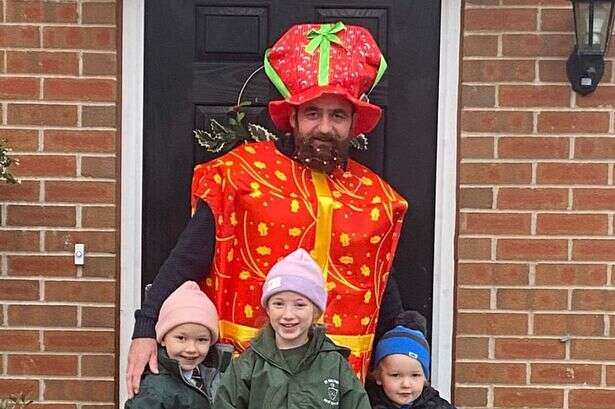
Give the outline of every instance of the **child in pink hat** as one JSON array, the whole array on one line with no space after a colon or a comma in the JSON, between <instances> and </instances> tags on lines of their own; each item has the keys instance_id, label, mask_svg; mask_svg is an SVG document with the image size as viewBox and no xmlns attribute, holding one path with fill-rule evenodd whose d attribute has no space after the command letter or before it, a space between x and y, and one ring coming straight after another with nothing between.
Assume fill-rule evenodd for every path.
<instances>
[{"instance_id":1,"label":"child in pink hat","mask_svg":"<svg viewBox=\"0 0 615 409\"><path fill-rule=\"evenodd\" d=\"M215 400L215 408L227 409L278 408L302 407L309 408L369 409L370 405L365 390L347 361L350 350L336 345L325 334L325 328L317 323L327 305L327 293L322 271L306 250L300 248L276 263L269 272L263 286L261 301L270 322L251 343L249 347L234 361L224 375Z\"/></svg>"},{"instance_id":2,"label":"child in pink hat","mask_svg":"<svg viewBox=\"0 0 615 409\"><path fill-rule=\"evenodd\" d=\"M198 408L207 409L212 407L215 386L218 382L220 371L229 360L231 352L212 348L218 339L218 315L212 302L192 280L183 284L166 299L161 308L156 326L156 338L159 345L158 353L159 373L146 372L142 381L139 393L125 403L125 409L165 408L169 409ZM205 365L206 359L214 362L214 366Z\"/></svg>"}]
</instances>

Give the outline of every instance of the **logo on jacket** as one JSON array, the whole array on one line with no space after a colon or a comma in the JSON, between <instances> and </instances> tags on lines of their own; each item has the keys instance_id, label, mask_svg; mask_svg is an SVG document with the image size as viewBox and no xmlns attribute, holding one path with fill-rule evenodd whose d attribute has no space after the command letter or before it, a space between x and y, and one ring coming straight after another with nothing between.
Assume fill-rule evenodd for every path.
<instances>
[{"instance_id":1,"label":"logo on jacket","mask_svg":"<svg viewBox=\"0 0 615 409\"><path fill-rule=\"evenodd\" d=\"M336 379L329 378L324 380L324 383L327 387L327 396L322 400L326 403L332 406L339 406L339 381Z\"/></svg>"}]
</instances>

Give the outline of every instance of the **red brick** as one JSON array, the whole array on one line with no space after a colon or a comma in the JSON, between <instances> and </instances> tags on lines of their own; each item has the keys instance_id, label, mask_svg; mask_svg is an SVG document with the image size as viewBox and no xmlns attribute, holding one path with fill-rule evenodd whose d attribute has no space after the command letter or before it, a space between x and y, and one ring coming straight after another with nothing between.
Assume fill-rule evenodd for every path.
<instances>
[{"instance_id":1,"label":"red brick","mask_svg":"<svg viewBox=\"0 0 615 409\"><path fill-rule=\"evenodd\" d=\"M497 289L497 308L505 310L563 310L567 309L567 304L568 290L530 289Z\"/></svg>"},{"instance_id":2,"label":"red brick","mask_svg":"<svg viewBox=\"0 0 615 409\"><path fill-rule=\"evenodd\" d=\"M115 284L112 282L73 281L47 281L45 285L45 301L52 301L75 302L112 303L115 301Z\"/></svg>"},{"instance_id":3,"label":"red brick","mask_svg":"<svg viewBox=\"0 0 615 409\"><path fill-rule=\"evenodd\" d=\"M76 176L76 158L72 156L40 155L20 155L15 157L19 159L19 167L16 168L14 174L17 177L32 176Z\"/></svg>"},{"instance_id":4,"label":"red brick","mask_svg":"<svg viewBox=\"0 0 615 409\"><path fill-rule=\"evenodd\" d=\"M115 158L111 157L82 157L81 166L81 175L85 177L100 178L114 178L117 176L115 162Z\"/></svg>"},{"instance_id":5,"label":"red brick","mask_svg":"<svg viewBox=\"0 0 615 409\"><path fill-rule=\"evenodd\" d=\"M574 151L574 157L580 159L615 159L615 142L610 138L576 138Z\"/></svg>"},{"instance_id":6,"label":"red brick","mask_svg":"<svg viewBox=\"0 0 615 409\"><path fill-rule=\"evenodd\" d=\"M101 252L112 253L116 251L116 244L115 239L116 233L111 231L61 231L55 230L45 232L45 249L49 251L68 251L72 252L76 243L85 243L86 257L88 252Z\"/></svg>"},{"instance_id":7,"label":"red brick","mask_svg":"<svg viewBox=\"0 0 615 409\"><path fill-rule=\"evenodd\" d=\"M32 48L40 46L39 35L39 27L35 26L0 25L0 47L23 48Z\"/></svg>"},{"instance_id":8,"label":"red brick","mask_svg":"<svg viewBox=\"0 0 615 409\"><path fill-rule=\"evenodd\" d=\"M537 183L542 184L606 184L608 179L608 164L584 163L539 163L537 170Z\"/></svg>"},{"instance_id":9,"label":"red brick","mask_svg":"<svg viewBox=\"0 0 615 409\"><path fill-rule=\"evenodd\" d=\"M116 75L117 71L117 62L115 54L103 53L85 53L83 56L83 75L103 75L107 76L112 75Z\"/></svg>"},{"instance_id":10,"label":"red brick","mask_svg":"<svg viewBox=\"0 0 615 409\"><path fill-rule=\"evenodd\" d=\"M535 77L535 65L534 61L528 60L467 60L463 61L462 70L462 82L500 82L504 81L509 82L526 82L533 81Z\"/></svg>"},{"instance_id":11,"label":"red brick","mask_svg":"<svg viewBox=\"0 0 615 409\"><path fill-rule=\"evenodd\" d=\"M458 407L485 407L487 404L487 399L488 389L481 387L462 387L456 386L454 391L455 403Z\"/></svg>"},{"instance_id":12,"label":"red brick","mask_svg":"<svg viewBox=\"0 0 615 409\"><path fill-rule=\"evenodd\" d=\"M528 318L526 314L498 313L464 313L462 312L457 314L456 330L458 335L464 334L471 335L526 335L528 332Z\"/></svg>"},{"instance_id":13,"label":"red brick","mask_svg":"<svg viewBox=\"0 0 615 409\"><path fill-rule=\"evenodd\" d=\"M10 129L0 129L0 140L4 140L13 151L33 151L38 149L38 130ZM1 193L0 197L5 197Z\"/></svg>"},{"instance_id":14,"label":"red brick","mask_svg":"<svg viewBox=\"0 0 615 409\"><path fill-rule=\"evenodd\" d=\"M602 286L606 284L607 280L607 264L596 265L588 264L537 264L535 274L535 281L536 285L558 285L581 286Z\"/></svg>"},{"instance_id":15,"label":"red brick","mask_svg":"<svg viewBox=\"0 0 615 409\"><path fill-rule=\"evenodd\" d=\"M506 31L535 31L537 28L537 9L513 9L478 8L474 9L470 8L464 11L464 30L469 31L495 31L499 32Z\"/></svg>"},{"instance_id":16,"label":"red brick","mask_svg":"<svg viewBox=\"0 0 615 409\"><path fill-rule=\"evenodd\" d=\"M456 297L457 305L457 310L466 309L490 309L490 289L478 289L458 288Z\"/></svg>"},{"instance_id":17,"label":"red brick","mask_svg":"<svg viewBox=\"0 0 615 409\"><path fill-rule=\"evenodd\" d=\"M615 260L615 240L573 240L573 245L572 260L594 261L610 261Z\"/></svg>"},{"instance_id":18,"label":"red brick","mask_svg":"<svg viewBox=\"0 0 615 409\"><path fill-rule=\"evenodd\" d=\"M496 387L494 390L494 403L495 407L510 408L563 408L564 393L564 389L532 388L514 388Z\"/></svg>"},{"instance_id":19,"label":"red brick","mask_svg":"<svg viewBox=\"0 0 615 409\"><path fill-rule=\"evenodd\" d=\"M38 251L40 244L40 237L38 232L30 231L0 230L0 251Z\"/></svg>"},{"instance_id":20,"label":"red brick","mask_svg":"<svg viewBox=\"0 0 615 409\"><path fill-rule=\"evenodd\" d=\"M47 201L52 202L99 203L115 203L115 183L111 182L59 181L47 181L46 186L45 197Z\"/></svg>"},{"instance_id":21,"label":"red brick","mask_svg":"<svg viewBox=\"0 0 615 409\"><path fill-rule=\"evenodd\" d=\"M491 239L486 239L459 238L457 245L457 250L459 259L487 259L487 260L491 258Z\"/></svg>"},{"instance_id":22,"label":"red brick","mask_svg":"<svg viewBox=\"0 0 615 409\"><path fill-rule=\"evenodd\" d=\"M467 159L468 158L494 158L494 142L493 138L475 137L467 137L460 140L461 144L460 146L461 158Z\"/></svg>"},{"instance_id":23,"label":"red brick","mask_svg":"<svg viewBox=\"0 0 615 409\"><path fill-rule=\"evenodd\" d=\"M493 190L490 188L460 188L458 194L459 209L491 209L493 201Z\"/></svg>"},{"instance_id":24,"label":"red brick","mask_svg":"<svg viewBox=\"0 0 615 409\"><path fill-rule=\"evenodd\" d=\"M84 3L83 6L82 17L83 23L90 24L116 24L116 9L114 3L100 3L92 2L90 3Z\"/></svg>"},{"instance_id":25,"label":"red brick","mask_svg":"<svg viewBox=\"0 0 615 409\"><path fill-rule=\"evenodd\" d=\"M492 234L496 235L505 234L531 234L531 214L501 213L459 213L459 230L460 234Z\"/></svg>"},{"instance_id":26,"label":"red brick","mask_svg":"<svg viewBox=\"0 0 615 409\"><path fill-rule=\"evenodd\" d=\"M38 78L17 77L11 76L13 77L0 77L0 99L38 99L40 95L39 93L40 87Z\"/></svg>"},{"instance_id":27,"label":"red brick","mask_svg":"<svg viewBox=\"0 0 615 409\"><path fill-rule=\"evenodd\" d=\"M566 72L566 59L561 60L542 60L538 61L538 77L541 82L569 82Z\"/></svg>"},{"instance_id":28,"label":"red brick","mask_svg":"<svg viewBox=\"0 0 615 409\"><path fill-rule=\"evenodd\" d=\"M76 355L36 355L30 354L28 355L8 355L8 374L15 375L51 375L64 376L77 375L77 370L78 360Z\"/></svg>"},{"instance_id":29,"label":"red brick","mask_svg":"<svg viewBox=\"0 0 615 409\"><path fill-rule=\"evenodd\" d=\"M580 107L590 107L611 108L615 107L615 86L610 86L602 84L595 91L587 96L577 96L576 101L576 105Z\"/></svg>"},{"instance_id":30,"label":"red brick","mask_svg":"<svg viewBox=\"0 0 615 409\"><path fill-rule=\"evenodd\" d=\"M570 54L571 48L574 43L574 36L571 34L504 34L502 37L502 56L511 57L566 57Z\"/></svg>"},{"instance_id":31,"label":"red brick","mask_svg":"<svg viewBox=\"0 0 615 409\"><path fill-rule=\"evenodd\" d=\"M77 409L77 405L75 404L70 404L66 403L62 404L46 403L33 403L27 406L28 409ZM94 409L102 409L100 408L91 408Z\"/></svg>"},{"instance_id":32,"label":"red brick","mask_svg":"<svg viewBox=\"0 0 615 409\"><path fill-rule=\"evenodd\" d=\"M82 226L86 228L88 227L103 228L112 228L116 227L116 211L117 211L115 207L83 207L82 212Z\"/></svg>"},{"instance_id":33,"label":"red brick","mask_svg":"<svg viewBox=\"0 0 615 409\"><path fill-rule=\"evenodd\" d=\"M83 276L86 277L109 278L116 278L116 270L117 266L115 257L90 257L87 261L83 268Z\"/></svg>"},{"instance_id":34,"label":"red brick","mask_svg":"<svg viewBox=\"0 0 615 409\"><path fill-rule=\"evenodd\" d=\"M76 23L78 18L77 9L77 4L75 3L40 1L7 1L6 18L8 22L44 23Z\"/></svg>"},{"instance_id":35,"label":"red brick","mask_svg":"<svg viewBox=\"0 0 615 409\"><path fill-rule=\"evenodd\" d=\"M571 359L582 359L602 362L606 360L615 360L615 339L611 338L607 339L573 339L571 345Z\"/></svg>"},{"instance_id":36,"label":"red brick","mask_svg":"<svg viewBox=\"0 0 615 409\"><path fill-rule=\"evenodd\" d=\"M498 363L464 363L457 362L454 367L455 371L455 382L465 383L514 384L524 384L526 381L526 369L524 364Z\"/></svg>"},{"instance_id":37,"label":"red brick","mask_svg":"<svg viewBox=\"0 0 615 409\"><path fill-rule=\"evenodd\" d=\"M548 188L499 188L498 197L497 209L536 210L563 210L568 208L568 189Z\"/></svg>"},{"instance_id":38,"label":"red brick","mask_svg":"<svg viewBox=\"0 0 615 409\"><path fill-rule=\"evenodd\" d=\"M463 107L491 107L495 106L495 86L462 85L461 93L462 101L461 103Z\"/></svg>"},{"instance_id":39,"label":"red brick","mask_svg":"<svg viewBox=\"0 0 615 409\"><path fill-rule=\"evenodd\" d=\"M527 112L513 111L470 111L464 110L461 116L461 127L463 131L470 132L497 132L520 133L528 133L532 131L533 118L531 113Z\"/></svg>"},{"instance_id":40,"label":"red brick","mask_svg":"<svg viewBox=\"0 0 615 409\"><path fill-rule=\"evenodd\" d=\"M500 239L497 243L497 249L496 253L499 260L519 260L523 261L530 260L566 260L568 256L568 244L567 240L529 239Z\"/></svg>"},{"instance_id":41,"label":"red brick","mask_svg":"<svg viewBox=\"0 0 615 409\"><path fill-rule=\"evenodd\" d=\"M7 224L14 226L61 226L74 227L76 215L75 207L53 206L33 206L7 205Z\"/></svg>"},{"instance_id":42,"label":"red brick","mask_svg":"<svg viewBox=\"0 0 615 409\"><path fill-rule=\"evenodd\" d=\"M83 307L82 312L81 327L105 328L109 328L114 329L115 326L116 312L115 308L109 307Z\"/></svg>"},{"instance_id":43,"label":"red brick","mask_svg":"<svg viewBox=\"0 0 615 409\"><path fill-rule=\"evenodd\" d=\"M71 380L69 383L64 380L45 380L44 400L72 400L94 402L108 402L113 401L115 385L114 381L105 381L99 380L93 381L87 380Z\"/></svg>"},{"instance_id":44,"label":"red brick","mask_svg":"<svg viewBox=\"0 0 615 409\"><path fill-rule=\"evenodd\" d=\"M615 383L615 365L607 365L607 369L606 380L607 385L614 385Z\"/></svg>"},{"instance_id":45,"label":"red brick","mask_svg":"<svg viewBox=\"0 0 615 409\"><path fill-rule=\"evenodd\" d=\"M47 305L9 305L8 310L8 324L14 326L26 326L63 327L75 327L77 324L77 307L69 306Z\"/></svg>"},{"instance_id":46,"label":"red brick","mask_svg":"<svg viewBox=\"0 0 615 409\"><path fill-rule=\"evenodd\" d=\"M608 132L609 126L609 112L573 112L542 112L538 113L538 132L551 133L604 133Z\"/></svg>"},{"instance_id":47,"label":"red brick","mask_svg":"<svg viewBox=\"0 0 615 409\"><path fill-rule=\"evenodd\" d=\"M38 281L26 280L14 280L2 279L0 282L0 300L18 300L22 301L31 300L39 300L39 285Z\"/></svg>"},{"instance_id":48,"label":"red brick","mask_svg":"<svg viewBox=\"0 0 615 409\"><path fill-rule=\"evenodd\" d=\"M40 256L29 255L25 256L8 256L8 274L12 276L76 276L76 269L72 256L52 256L46 255Z\"/></svg>"},{"instance_id":49,"label":"red brick","mask_svg":"<svg viewBox=\"0 0 615 409\"><path fill-rule=\"evenodd\" d=\"M46 78L43 85L44 88L43 93L45 100L78 101L116 101L116 90L117 84L115 80L105 79L76 79L54 78Z\"/></svg>"},{"instance_id":50,"label":"red brick","mask_svg":"<svg viewBox=\"0 0 615 409\"><path fill-rule=\"evenodd\" d=\"M0 329L0 344L2 347L3 352L18 351L36 351L40 350L39 331L19 330L12 330Z\"/></svg>"},{"instance_id":51,"label":"red brick","mask_svg":"<svg viewBox=\"0 0 615 409\"><path fill-rule=\"evenodd\" d=\"M542 9L541 12L541 31L570 31L574 24L573 14L570 9Z\"/></svg>"},{"instance_id":52,"label":"red brick","mask_svg":"<svg viewBox=\"0 0 615 409\"><path fill-rule=\"evenodd\" d=\"M45 48L77 49L114 50L116 46L116 37L115 39L116 29L113 27L43 27L43 44Z\"/></svg>"},{"instance_id":53,"label":"red brick","mask_svg":"<svg viewBox=\"0 0 615 409\"><path fill-rule=\"evenodd\" d=\"M73 126L77 125L77 107L66 105L52 105L48 104L44 105L30 104L8 104L8 124L25 125L56 126Z\"/></svg>"},{"instance_id":54,"label":"red brick","mask_svg":"<svg viewBox=\"0 0 615 409\"><path fill-rule=\"evenodd\" d=\"M498 158L507 159L567 159L569 155L569 142L568 138L557 138L525 137L503 137L498 139Z\"/></svg>"},{"instance_id":55,"label":"red brick","mask_svg":"<svg viewBox=\"0 0 615 409\"><path fill-rule=\"evenodd\" d=\"M579 314L536 314L534 318L534 335L555 335L600 336L604 334L604 320L601 315Z\"/></svg>"},{"instance_id":56,"label":"red brick","mask_svg":"<svg viewBox=\"0 0 615 409\"><path fill-rule=\"evenodd\" d=\"M505 338L497 338L495 341L495 359L519 359L523 360L544 359L565 359L565 344L558 339L549 339Z\"/></svg>"},{"instance_id":57,"label":"red brick","mask_svg":"<svg viewBox=\"0 0 615 409\"><path fill-rule=\"evenodd\" d=\"M114 332L90 331L44 331L43 336L45 348L46 351L61 352L82 352L89 353L104 352L109 353L114 351Z\"/></svg>"},{"instance_id":58,"label":"red brick","mask_svg":"<svg viewBox=\"0 0 615 409\"><path fill-rule=\"evenodd\" d=\"M44 150L51 152L84 152L107 153L111 153L115 152L116 146L116 131L97 131L75 130L46 130L44 133Z\"/></svg>"},{"instance_id":59,"label":"red brick","mask_svg":"<svg viewBox=\"0 0 615 409\"><path fill-rule=\"evenodd\" d=\"M615 189L601 189L594 188L590 189L573 189L573 208L576 210L615 210Z\"/></svg>"},{"instance_id":60,"label":"red brick","mask_svg":"<svg viewBox=\"0 0 615 409\"><path fill-rule=\"evenodd\" d=\"M506 264L484 263L458 263L457 274L458 285L527 285L529 282L528 276L529 272L529 266L522 264Z\"/></svg>"},{"instance_id":61,"label":"red brick","mask_svg":"<svg viewBox=\"0 0 615 409\"><path fill-rule=\"evenodd\" d=\"M612 409L615 401L615 390L584 389L580 389L578 390L571 390L569 397L569 408L574 409Z\"/></svg>"},{"instance_id":62,"label":"red brick","mask_svg":"<svg viewBox=\"0 0 615 409\"><path fill-rule=\"evenodd\" d=\"M503 107L568 107L570 104L570 97L571 91L569 86L547 86L525 85L501 85L498 94L499 105Z\"/></svg>"},{"instance_id":63,"label":"red brick","mask_svg":"<svg viewBox=\"0 0 615 409\"><path fill-rule=\"evenodd\" d=\"M0 183L0 196L3 200L10 201L27 202L38 201L40 194L40 186L38 181L21 181L21 184L16 184Z\"/></svg>"},{"instance_id":64,"label":"red brick","mask_svg":"<svg viewBox=\"0 0 615 409\"><path fill-rule=\"evenodd\" d=\"M577 311L586 310L592 310L615 311L615 290L581 289L574 289L572 295L572 309Z\"/></svg>"},{"instance_id":65,"label":"red brick","mask_svg":"<svg viewBox=\"0 0 615 409\"><path fill-rule=\"evenodd\" d=\"M455 341L455 359L484 359L488 358L489 352L489 339L486 337L457 337Z\"/></svg>"},{"instance_id":66,"label":"red brick","mask_svg":"<svg viewBox=\"0 0 615 409\"><path fill-rule=\"evenodd\" d=\"M552 214L538 214L537 219L537 234L542 235L608 235L608 215L570 214Z\"/></svg>"},{"instance_id":67,"label":"red brick","mask_svg":"<svg viewBox=\"0 0 615 409\"><path fill-rule=\"evenodd\" d=\"M532 172L531 164L527 163L462 163L460 166L460 184L526 184L531 182Z\"/></svg>"},{"instance_id":68,"label":"red brick","mask_svg":"<svg viewBox=\"0 0 615 409\"><path fill-rule=\"evenodd\" d=\"M82 111L82 126L101 127L116 127L116 112L117 108L114 106L83 106Z\"/></svg>"},{"instance_id":69,"label":"red brick","mask_svg":"<svg viewBox=\"0 0 615 409\"><path fill-rule=\"evenodd\" d=\"M113 355L83 355L81 358L81 372L83 376L90 376L103 377L101 376L111 377L115 375L115 359Z\"/></svg>"},{"instance_id":70,"label":"red brick","mask_svg":"<svg viewBox=\"0 0 615 409\"><path fill-rule=\"evenodd\" d=\"M463 40L463 56L497 56L498 48L498 37L494 35L464 35Z\"/></svg>"},{"instance_id":71,"label":"red brick","mask_svg":"<svg viewBox=\"0 0 615 409\"><path fill-rule=\"evenodd\" d=\"M39 382L36 380L14 379L0 379L0 396L18 395L21 393L25 393L27 396L34 397L38 396L39 392L38 390L39 386Z\"/></svg>"},{"instance_id":72,"label":"red brick","mask_svg":"<svg viewBox=\"0 0 615 409\"><path fill-rule=\"evenodd\" d=\"M51 74L76 75L79 73L79 62L77 53L64 52L30 51L7 51L7 73Z\"/></svg>"}]
</instances>

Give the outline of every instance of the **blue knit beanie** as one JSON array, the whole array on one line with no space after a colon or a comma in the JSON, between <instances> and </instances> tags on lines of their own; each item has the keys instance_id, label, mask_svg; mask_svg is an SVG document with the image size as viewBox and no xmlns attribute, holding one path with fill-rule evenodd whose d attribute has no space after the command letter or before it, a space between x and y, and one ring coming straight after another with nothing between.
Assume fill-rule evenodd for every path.
<instances>
[{"instance_id":1,"label":"blue knit beanie","mask_svg":"<svg viewBox=\"0 0 615 409\"><path fill-rule=\"evenodd\" d=\"M406 326L398 325L385 333L379 341L376 347L374 358L374 366L376 367L382 359L389 355L398 354L409 356L419 361L422 367L426 379L430 379L430 356L429 345L422 331L405 327Z\"/></svg>"}]
</instances>

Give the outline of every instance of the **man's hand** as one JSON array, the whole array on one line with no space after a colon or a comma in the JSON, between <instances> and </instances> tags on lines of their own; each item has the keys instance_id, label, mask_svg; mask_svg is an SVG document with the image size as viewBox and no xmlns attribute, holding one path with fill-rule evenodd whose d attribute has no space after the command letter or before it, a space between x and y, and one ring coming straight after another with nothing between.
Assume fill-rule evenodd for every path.
<instances>
[{"instance_id":1,"label":"man's hand","mask_svg":"<svg viewBox=\"0 0 615 409\"><path fill-rule=\"evenodd\" d=\"M157 344L155 339L151 338L134 338L131 343L128 356L128 364L126 376L127 390L129 398L131 398L139 392L140 381L146 365L148 363L151 372L158 374L157 349Z\"/></svg>"}]
</instances>

